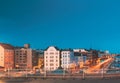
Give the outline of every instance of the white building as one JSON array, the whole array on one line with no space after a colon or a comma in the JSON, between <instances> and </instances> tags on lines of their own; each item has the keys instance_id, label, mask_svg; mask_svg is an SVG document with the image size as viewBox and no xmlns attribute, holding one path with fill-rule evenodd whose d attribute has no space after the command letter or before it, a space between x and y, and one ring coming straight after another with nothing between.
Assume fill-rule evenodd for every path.
<instances>
[{"instance_id":1,"label":"white building","mask_svg":"<svg viewBox=\"0 0 120 83\"><path fill-rule=\"evenodd\" d=\"M45 71L53 71L57 69L58 69L58 68L60 65L60 51L57 47L51 46L50 47L49 46L45 52L44 50L44 67Z\"/></svg>"},{"instance_id":2,"label":"white building","mask_svg":"<svg viewBox=\"0 0 120 83\"><path fill-rule=\"evenodd\" d=\"M65 69L68 69L71 63L73 63L74 57L74 52L71 50L65 50L61 51L61 67Z\"/></svg>"}]
</instances>

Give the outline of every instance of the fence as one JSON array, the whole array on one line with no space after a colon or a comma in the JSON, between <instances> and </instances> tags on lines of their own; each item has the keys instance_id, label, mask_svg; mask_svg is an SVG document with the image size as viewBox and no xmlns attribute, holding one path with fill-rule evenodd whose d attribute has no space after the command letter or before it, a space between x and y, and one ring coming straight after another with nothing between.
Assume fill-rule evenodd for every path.
<instances>
[{"instance_id":1,"label":"fence","mask_svg":"<svg viewBox=\"0 0 120 83\"><path fill-rule=\"evenodd\" d=\"M87 71L85 70L79 70L81 71L76 73L64 72L64 69L62 73L57 72L59 73L47 72L45 72L41 74L40 72L34 73L33 71L29 70L25 69L27 70L10 70L5 72L1 72L0 75L0 77L6 78L5 77L13 78L17 77L18 78L65 78L63 79L71 78L82 79L97 78L115 78L113 77L117 78L115 77L119 78L120 76L120 69L105 69L95 70L91 72L93 73L87 73Z\"/></svg>"}]
</instances>

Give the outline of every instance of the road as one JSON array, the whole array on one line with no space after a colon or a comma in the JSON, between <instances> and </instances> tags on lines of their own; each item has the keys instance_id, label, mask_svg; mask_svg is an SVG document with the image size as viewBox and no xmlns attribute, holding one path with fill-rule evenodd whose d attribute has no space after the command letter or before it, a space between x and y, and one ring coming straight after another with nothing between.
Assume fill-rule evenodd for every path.
<instances>
[{"instance_id":1,"label":"road","mask_svg":"<svg viewBox=\"0 0 120 83\"><path fill-rule=\"evenodd\" d=\"M86 71L85 69L85 73L91 74L98 73L102 73L104 71L102 69L108 70L107 69L111 62L113 62L114 59L112 58L108 58L108 59L103 62L102 62L95 66L87 69ZM104 72L106 72L105 70Z\"/></svg>"}]
</instances>

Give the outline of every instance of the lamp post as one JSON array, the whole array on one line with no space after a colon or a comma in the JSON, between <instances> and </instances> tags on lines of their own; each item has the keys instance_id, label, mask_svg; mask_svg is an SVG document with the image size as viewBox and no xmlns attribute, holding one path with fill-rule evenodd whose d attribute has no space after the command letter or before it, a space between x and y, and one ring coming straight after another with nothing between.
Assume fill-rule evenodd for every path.
<instances>
[{"instance_id":1,"label":"lamp post","mask_svg":"<svg viewBox=\"0 0 120 83\"><path fill-rule=\"evenodd\" d=\"M85 79L84 67L83 70L83 79Z\"/></svg>"},{"instance_id":2,"label":"lamp post","mask_svg":"<svg viewBox=\"0 0 120 83\"><path fill-rule=\"evenodd\" d=\"M102 68L102 78L104 78L104 68Z\"/></svg>"},{"instance_id":3,"label":"lamp post","mask_svg":"<svg viewBox=\"0 0 120 83\"><path fill-rule=\"evenodd\" d=\"M82 55L84 54L81 54L83 58L83 79L85 79L85 72L84 68L85 60L85 56Z\"/></svg>"},{"instance_id":4,"label":"lamp post","mask_svg":"<svg viewBox=\"0 0 120 83\"><path fill-rule=\"evenodd\" d=\"M44 66L44 78L46 78L46 70Z\"/></svg>"},{"instance_id":5,"label":"lamp post","mask_svg":"<svg viewBox=\"0 0 120 83\"><path fill-rule=\"evenodd\" d=\"M8 68L8 78L10 73L9 70L9 66Z\"/></svg>"},{"instance_id":6,"label":"lamp post","mask_svg":"<svg viewBox=\"0 0 120 83\"><path fill-rule=\"evenodd\" d=\"M63 79L65 75L65 64L63 64L63 70L62 68L63 72Z\"/></svg>"},{"instance_id":7,"label":"lamp post","mask_svg":"<svg viewBox=\"0 0 120 83\"><path fill-rule=\"evenodd\" d=\"M8 66L7 71L8 69L8 77L10 77L10 70L13 69L9 66L11 65L9 62Z\"/></svg>"}]
</instances>

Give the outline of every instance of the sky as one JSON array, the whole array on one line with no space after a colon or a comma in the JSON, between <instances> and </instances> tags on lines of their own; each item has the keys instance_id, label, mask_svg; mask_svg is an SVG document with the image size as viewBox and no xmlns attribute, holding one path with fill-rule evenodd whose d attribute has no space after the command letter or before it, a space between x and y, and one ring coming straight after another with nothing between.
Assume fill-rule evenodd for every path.
<instances>
[{"instance_id":1,"label":"sky","mask_svg":"<svg viewBox=\"0 0 120 83\"><path fill-rule=\"evenodd\" d=\"M91 48L101 50L108 50L111 52L119 52L120 54L120 4L119 6L120 0L0 0L0 42L7 43L9 43L15 46L22 46L26 43L30 43L32 48L41 49L47 48L47 47L52 45L57 46L60 48L84 48L88 49Z\"/></svg>"}]
</instances>

